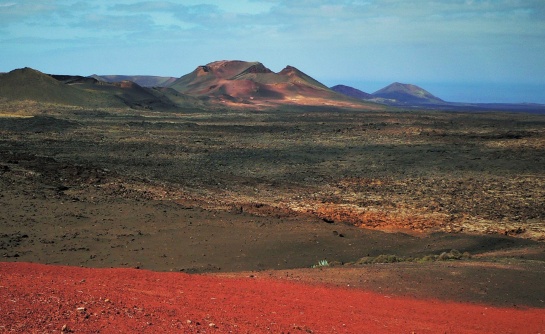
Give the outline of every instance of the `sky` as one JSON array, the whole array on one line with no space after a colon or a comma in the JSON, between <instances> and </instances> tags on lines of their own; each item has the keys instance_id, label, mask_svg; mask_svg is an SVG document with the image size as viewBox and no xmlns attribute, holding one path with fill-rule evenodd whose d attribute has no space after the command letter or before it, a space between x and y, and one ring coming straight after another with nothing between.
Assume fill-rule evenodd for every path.
<instances>
[{"instance_id":1,"label":"sky","mask_svg":"<svg viewBox=\"0 0 545 334\"><path fill-rule=\"evenodd\" d=\"M154 75L179 77L192 71L198 66L217 60L260 61L276 73L289 64L327 85L345 84L371 93L393 82L416 84L444 100L456 102L522 102L545 103L545 0L237 0L211 1L202 0L171 1L59 0L0 0L0 72L7 72L17 68L31 67L45 73L82 75L101 74Z\"/></svg>"}]
</instances>

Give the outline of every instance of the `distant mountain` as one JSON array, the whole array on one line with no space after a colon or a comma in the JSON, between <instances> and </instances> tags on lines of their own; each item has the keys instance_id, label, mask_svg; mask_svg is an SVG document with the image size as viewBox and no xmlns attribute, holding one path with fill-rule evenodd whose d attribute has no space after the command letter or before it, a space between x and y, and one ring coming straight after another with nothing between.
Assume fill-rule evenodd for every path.
<instances>
[{"instance_id":1,"label":"distant mountain","mask_svg":"<svg viewBox=\"0 0 545 334\"><path fill-rule=\"evenodd\" d=\"M273 91L267 89L253 80L246 78L250 76L258 77L256 76L264 77L273 72L258 62L228 61L218 61L202 66L197 67L194 71L183 76L172 83L168 87L185 94L201 97L214 97L218 98L223 97L230 99L249 99L255 96L267 96L273 98L280 98L283 96L277 94Z\"/></svg>"},{"instance_id":2,"label":"distant mountain","mask_svg":"<svg viewBox=\"0 0 545 334\"><path fill-rule=\"evenodd\" d=\"M70 84L68 85L77 84L82 84L86 83L90 84L94 84L98 83L98 80L94 78L74 75L48 75L59 81L65 84Z\"/></svg>"},{"instance_id":3,"label":"distant mountain","mask_svg":"<svg viewBox=\"0 0 545 334\"><path fill-rule=\"evenodd\" d=\"M117 83L107 83L88 77L65 75L51 75L29 68L14 70L0 76L0 97L10 100L27 100L45 103L91 107L125 107L149 109L158 109L171 108L176 105L160 91L142 87L130 81L124 81Z\"/></svg>"},{"instance_id":4,"label":"distant mountain","mask_svg":"<svg viewBox=\"0 0 545 334\"><path fill-rule=\"evenodd\" d=\"M294 67L287 66L277 74L258 62L232 61L217 61L196 68L193 72L187 74L175 80L171 77L108 75L102 76L94 75L87 77L72 75L47 74L28 68L0 74L0 97L9 100L30 100L40 102L89 107L90 108L127 107L139 109L170 110L178 108L211 108L229 106L235 108L244 107L261 108L280 107L285 105L288 110L297 106L327 108L347 108L363 110L382 110L386 107L379 104L351 98L336 92Z\"/></svg>"},{"instance_id":5,"label":"distant mountain","mask_svg":"<svg viewBox=\"0 0 545 334\"><path fill-rule=\"evenodd\" d=\"M296 68L288 65L277 74L258 62L230 61L216 61L203 66L199 66L193 71L175 80L170 77L148 76L84 76L46 74L30 68L17 69L7 73L0 73L0 99L4 101L33 101L44 103L79 106L87 108L124 108L128 107L137 109L170 110L212 108L229 106L235 108L278 108L288 110L310 110L335 110L335 108L349 108L359 110L384 110L390 106L415 109L470 111L519 111L535 113L545 113L545 104L528 104L466 103L446 102L417 86L409 84L394 83L372 94L368 94L349 86L339 85L329 88ZM154 87L145 87L131 80L120 80L126 77Z\"/></svg>"},{"instance_id":6,"label":"distant mountain","mask_svg":"<svg viewBox=\"0 0 545 334\"><path fill-rule=\"evenodd\" d=\"M371 94L367 93L355 88L349 86L343 85L338 85L331 87L332 90L350 97L358 99L372 99L373 97Z\"/></svg>"},{"instance_id":7,"label":"distant mountain","mask_svg":"<svg viewBox=\"0 0 545 334\"><path fill-rule=\"evenodd\" d=\"M365 101L373 102L391 106L415 109L441 110L450 111L513 111L542 114L545 113L545 105L541 104L521 103L512 103L508 104L504 103L469 103L447 102L433 95L427 91L417 86L409 84L394 83L372 94L368 94L359 90L349 86L339 85L331 87L331 89L351 97L361 99Z\"/></svg>"},{"instance_id":8,"label":"distant mountain","mask_svg":"<svg viewBox=\"0 0 545 334\"><path fill-rule=\"evenodd\" d=\"M106 83L99 82L98 84L87 85L83 86L90 92L103 93L120 101L126 106L137 109L170 109L177 106L170 99L160 92L151 88L143 87L131 81L120 81L122 82Z\"/></svg>"},{"instance_id":9,"label":"distant mountain","mask_svg":"<svg viewBox=\"0 0 545 334\"><path fill-rule=\"evenodd\" d=\"M230 61L224 60L197 67L194 71L183 76L167 86L184 94L219 101L228 102L258 104L291 104L314 105L355 105L364 109L375 109L382 108L377 105L354 101L341 94L333 91L326 86L294 67L288 66L276 74L260 62Z\"/></svg>"},{"instance_id":10,"label":"distant mountain","mask_svg":"<svg viewBox=\"0 0 545 334\"><path fill-rule=\"evenodd\" d=\"M98 75L94 74L89 77L96 79L100 81L112 83L124 81L131 81L143 87L166 87L178 79L175 77L150 76L142 75L135 75L131 76L127 75Z\"/></svg>"},{"instance_id":11,"label":"distant mountain","mask_svg":"<svg viewBox=\"0 0 545 334\"><path fill-rule=\"evenodd\" d=\"M399 105L408 104L441 104L446 102L427 91L415 85L398 83L396 82L371 94L375 98L385 99L387 104L401 104Z\"/></svg>"},{"instance_id":12,"label":"distant mountain","mask_svg":"<svg viewBox=\"0 0 545 334\"><path fill-rule=\"evenodd\" d=\"M25 100L38 101L48 103L54 103L74 105L83 105L87 99L88 94L62 82L57 80L50 76L31 68L26 67L21 69L17 69L0 76L0 97L10 100L16 100L21 101Z\"/></svg>"}]
</instances>

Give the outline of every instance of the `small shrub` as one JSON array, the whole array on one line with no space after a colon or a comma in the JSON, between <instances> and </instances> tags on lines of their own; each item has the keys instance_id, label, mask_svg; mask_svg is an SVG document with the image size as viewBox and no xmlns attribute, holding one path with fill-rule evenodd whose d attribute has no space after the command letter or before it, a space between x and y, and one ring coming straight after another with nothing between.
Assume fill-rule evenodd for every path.
<instances>
[{"instance_id":1,"label":"small shrub","mask_svg":"<svg viewBox=\"0 0 545 334\"><path fill-rule=\"evenodd\" d=\"M436 255L427 255L423 257L417 262L429 262L434 261L436 260L438 256Z\"/></svg>"},{"instance_id":2,"label":"small shrub","mask_svg":"<svg viewBox=\"0 0 545 334\"><path fill-rule=\"evenodd\" d=\"M449 252L444 252L436 259L440 261L454 260L458 260L462 259L463 255L461 252L455 249L453 249ZM468 254L470 253L465 252Z\"/></svg>"},{"instance_id":3,"label":"small shrub","mask_svg":"<svg viewBox=\"0 0 545 334\"><path fill-rule=\"evenodd\" d=\"M324 259L324 260L319 261L318 264L312 266L312 268L326 267L330 265L329 264L328 261Z\"/></svg>"},{"instance_id":4,"label":"small shrub","mask_svg":"<svg viewBox=\"0 0 545 334\"><path fill-rule=\"evenodd\" d=\"M444 252L438 255L426 255L420 258L416 257L402 257L394 255L390 255L382 254L375 257L371 257L369 256L361 258L354 263L355 265L374 264L394 263L399 262L415 262L420 263L438 261L446 261L453 260L470 259L471 255L467 252L462 253L455 249L448 252Z\"/></svg>"},{"instance_id":5,"label":"small shrub","mask_svg":"<svg viewBox=\"0 0 545 334\"><path fill-rule=\"evenodd\" d=\"M454 259L461 259L462 255L463 254L459 251L455 249L452 249L450 252L451 257Z\"/></svg>"},{"instance_id":6,"label":"small shrub","mask_svg":"<svg viewBox=\"0 0 545 334\"><path fill-rule=\"evenodd\" d=\"M403 258L399 258L395 255L379 255L374 259L372 263L389 263L402 262L403 260Z\"/></svg>"}]
</instances>

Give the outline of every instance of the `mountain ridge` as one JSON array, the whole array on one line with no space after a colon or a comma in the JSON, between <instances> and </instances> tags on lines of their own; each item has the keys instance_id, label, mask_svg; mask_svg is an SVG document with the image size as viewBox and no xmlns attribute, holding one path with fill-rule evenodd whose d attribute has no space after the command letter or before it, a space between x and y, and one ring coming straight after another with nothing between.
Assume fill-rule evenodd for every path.
<instances>
[{"instance_id":1,"label":"mountain ridge","mask_svg":"<svg viewBox=\"0 0 545 334\"><path fill-rule=\"evenodd\" d=\"M27 68L16 69L0 76L0 97L8 100L23 101L31 101L83 107L127 107L138 109L152 109L156 108L163 109L173 107L173 103L161 93L152 89L142 87L130 81L124 81L112 83L102 82L94 78L74 75L64 75L46 74L34 69Z\"/></svg>"},{"instance_id":2,"label":"mountain ridge","mask_svg":"<svg viewBox=\"0 0 545 334\"><path fill-rule=\"evenodd\" d=\"M288 65L276 74L260 62L252 62L223 60L197 66L195 70L176 79L172 77L107 75L103 77L95 75L89 76L46 74L27 67L0 74L0 98L6 101L13 100L20 101L31 100L40 102L96 108L109 107L128 107L137 109L162 110L177 108L213 108L229 106L235 108L274 108L284 105L290 108L296 106L328 108L347 108L361 110L384 110L389 107L468 111L520 111L541 113L545 112L545 105L541 104L462 103L446 102L420 87L411 84L393 83L371 94L366 93L349 86L339 85L330 88L295 67ZM117 80L126 79L142 80L154 88L142 86L133 80Z\"/></svg>"},{"instance_id":3,"label":"mountain ridge","mask_svg":"<svg viewBox=\"0 0 545 334\"><path fill-rule=\"evenodd\" d=\"M124 81L131 81L143 87L151 88L156 87L166 87L177 79L179 78L174 77L157 76L149 75L98 75L94 74L88 77L93 78L100 81L112 83Z\"/></svg>"},{"instance_id":4,"label":"mountain ridge","mask_svg":"<svg viewBox=\"0 0 545 334\"><path fill-rule=\"evenodd\" d=\"M358 99L371 99L374 97L370 94L362 91L356 88L345 85L340 84L331 87L329 88L339 93Z\"/></svg>"},{"instance_id":5,"label":"mountain ridge","mask_svg":"<svg viewBox=\"0 0 545 334\"><path fill-rule=\"evenodd\" d=\"M502 112L509 111L516 111L532 113L545 113L545 104L533 103L479 103L449 102L445 101L440 98L435 96L422 88L412 84L404 84L395 82L371 94L366 93L353 87L342 85L331 86L331 89L351 97L394 107L400 107L414 109L443 110L448 111L472 111L476 112L487 111L498 111Z\"/></svg>"},{"instance_id":6,"label":"mountain ridge","mask_svg":"<svg viewBox=\"0 0 545 334\"><path fill-rule=\"evenodd\" d=\"M293 66L288 65L279 72L274 72L258 61L226 60L221 60L197 66L193 71L182 76L167 87L180 93L196 97L209 102L239 107L248 107L267 108L281 105L312 106L326 106L348 108L357 108L363 110L378 110L386 107L372 102L354 99L334 91L314 78Z\"/></svg>"}]
</instances>

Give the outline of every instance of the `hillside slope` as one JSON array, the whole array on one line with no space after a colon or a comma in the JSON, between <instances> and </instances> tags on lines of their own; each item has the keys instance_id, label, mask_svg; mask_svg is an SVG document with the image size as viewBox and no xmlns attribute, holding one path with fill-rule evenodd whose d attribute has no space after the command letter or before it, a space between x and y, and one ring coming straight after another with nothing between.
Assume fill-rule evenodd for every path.
<instances>
[{"instance_id":1,"label":"hillside slope","mask_svg":"<svg viewBox=\"0 0 545 334\"><path fill-rule=\"evenodd\" d=\"M33 69L27 67L20 69L16 69L0 76L0 97L8 100L25 101L25 100L72 105L83 105L89 102L89 94L62 82L48 75Z\"/></svg>"},{"instance_id":2,"label":"hillside slope","mask_svg":"<svg viewBox=\"0 0 545 334\"><path fill-rule=\"evenodd\" d=\"M165 87L169 85L178 79L174 77L153 76L147 75L91 75L90 77L96 79L100 81L112 83L126 81L130 81L135 83L143 87Z\"/></svg>"},{"instance_id":3,"label":"hillside slope","mask_svg":"<svg viewBox=\"0 0 545 334\"><path fill-rule=\"evenodd\" d=\"M95 108L110 107L116 108L125 107L149 109L161 109L172 108L177 105L159 91L143 87L135 83L128 81L113 83L102 82L90 77L66 75L51 75L29 68L14 70L0 76L0 97L8 101L30 101L63 105Z\"/></svg>"},{"instance_id":4,"label":"hillside slope","mask_svg":"<svg viewBox=\"0 0 545 334\"><path fill-rule=\"evenodd\" d=\"M446 102L418 86L410 84L404 84L396 82L385 87L373 93L372 96L376 98L380 98L390 100L394 103L403 104L441 104Z\"/></svg>"},{"instance_id":5,"label":"hillside slope","mask_svg":"<svg viewBox=\"0 0 545 334\"><path fill-rule=\"evenodd\" d=\"M332 89L332 90L350 97L358 99L372 99L373 97L371 94L367 93L355 88L349 86L343 85L336 85L330 88Z\"/></svg>"},{"instance_id":6,"label":"hillside slope","mask_svg":"<svg viewBox=\"0 0 545 334\"><path fill-rule=\"evenodd\" d=\"M277 74L259 62L231 61L224 60L197 67L194 71L183 76L168 86L176 91L201 98L229 102L257 104L269 103L274 104L323 105L356 106L361 108L378 109L377 105L355 100L334 91L293 66L287 66Z\"/></svg>"}]
</instances>

